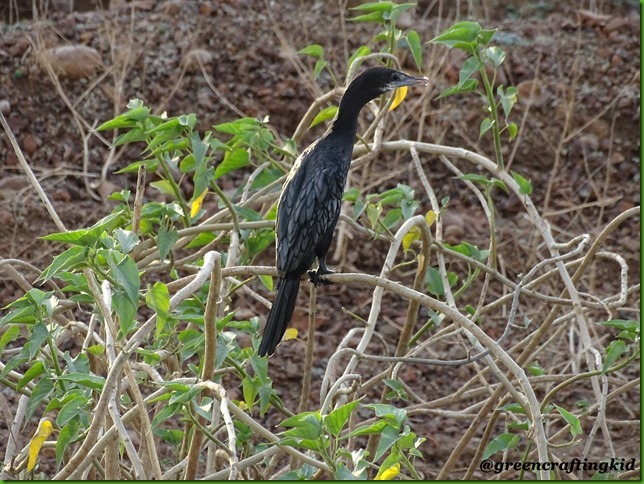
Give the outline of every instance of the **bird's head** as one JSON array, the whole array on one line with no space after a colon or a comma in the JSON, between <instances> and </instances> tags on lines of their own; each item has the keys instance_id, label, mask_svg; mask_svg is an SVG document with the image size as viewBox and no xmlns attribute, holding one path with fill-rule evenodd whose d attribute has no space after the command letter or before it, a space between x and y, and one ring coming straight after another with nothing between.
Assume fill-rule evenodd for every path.
<instances>
[{"instance_id":1,"label":"bird's head","mask_svg":"<svg viewBox=\"0 0 644 484\"><path fill-rule=\"evenodd\" d=\"M340 132L344 130L352 131L351 138L355 135L358 115L363 106L372 100L389 91L408 86L419 85L423 86L429 83L427 77L413 77L393 69L382 67L373 67L365 70L350 83L343 96L340 103L338 116L333 126L333 131Z\"/></svg>"},{"instance_id":2,"label":"bird's head","mask_svg":"<svg viewBox=\"0 0 644 484\"><path fill-rule=\"evenodd\" d=\"M400 87L418 85L423 86L429 83L427 77L413 77L396 70L384 67L373 67L367 69L354 79L350 84L349 89L353 86L358 87L362 90L372 93L375 97L386 92L400 88Z\"/></svg>"}]
</instances>

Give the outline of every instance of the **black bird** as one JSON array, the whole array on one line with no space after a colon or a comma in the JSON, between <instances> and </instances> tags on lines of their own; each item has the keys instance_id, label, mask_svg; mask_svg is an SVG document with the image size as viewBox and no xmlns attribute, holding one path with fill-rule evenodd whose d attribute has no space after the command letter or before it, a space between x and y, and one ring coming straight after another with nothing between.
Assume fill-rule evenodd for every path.
<instances>
[{"instance_id":1,"label":"black bird","mask_svg":"<svg viewBox=\"0 0 644 484\"><path fill-rule=\"evenodd\" d=\"M259 356L272 355L284 334L293 314L301 278L310 268L316 257L319 264L318 270L309 272L312 283L317 284L323 282L320 276L332 273L326 266L325 258L331 243L334 230L339 217L345 184L350 164L360 111L367 103L384 93L404 86L428 84L427 78L412 77L392 69L381 67L373 67L364 71L351 82L341 99L337 116L332 125L326 133L302 152L295 162L287 178L279 200L276 222L276 234L277 240L276 263L279 275L276 298L268 316L259 350Z\"/></svg>"}]
</instances>

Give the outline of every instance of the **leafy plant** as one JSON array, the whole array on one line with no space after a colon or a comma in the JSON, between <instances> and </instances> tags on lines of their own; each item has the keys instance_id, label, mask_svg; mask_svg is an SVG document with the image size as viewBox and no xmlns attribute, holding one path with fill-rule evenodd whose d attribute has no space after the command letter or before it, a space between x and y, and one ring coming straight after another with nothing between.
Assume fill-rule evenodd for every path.
<instances>
[{"instance_id":1,"label":"leafy plant","mask_svg":"<svg viewBox=\"0 0 644 484\"><path fill-rule=\"evenodd\" d=\"M24 292L0 314L0 383L20 397L24 418L39 424L23 451L4 470L16 478L38 477L42 449L55 439L55 478L82 478L86 470L111 478L162 478L180 471L190 479L200 470L200 457L224 461L209 478L257 477L363 479L423 478L419 467L423 442L407 409L458 412L463 420L482 407L477 417L490 418L508 417L501 433L491 419L475 454L483 460L499 452L527 461L535 446L542 456L585 439L584 418L598 416L597 403L585 398L571 404L561 398L562 391L586 379L619 378L622 370L639 358L640 329L638 321L625 319L598 320L597 329L615 336L596 346L601 368L568 374L549 365L541 352L561 311L564 324L574 300L560 294L554 274L560 273L568 291L575 286L567 270L585 266L598 252L560 264L566 254L546 254L536 267L544 276L512 279L512 268L497 271L493 190L514 191L527 204L534 189L530 180L515 172L505 174L500 146L503 131L514 141L517 126L509 120L517 92L506 85L493 90L506 53L492 45L494 33L473 22L459 22L432 41L469 53L458 82L439 97L477 91L487 102L486 116L479 128L480 137L493 132L497 163L479 162L489 174L469 173L457 177L489 208L490 244L486 249L464 239L450 244L427 235L447 209L448 195L426 212L422 191L404 184L374 194L354 185L344 194L354 229L398 248L377 277L372 274L339 275L343 284L374 284L369 317L354 333L365 335L357 348L340 348L324 375L319 408L309 402L305 390L297 412L274 388L267 359L257 357L260 319L235 310L234 295L243 290L252 300L263 301L262 286L272 290L274 269L262 266L274 241L275 202L285 175L297 152L298 136L282 137L266 119L240 118L200 131L196 115L157 115L140 100L131 100L125 112L102 125L100 131L119 130L115 145L140 147L140 158L119 171L140 175L135 194L124 188L110 195L113 212L87 228L50 234L43 238L60 248L32 287L21 275L16 280ZM368 44L358 47L346 61L347 70L372 54L391 65L393 56L408 50L420 71L423 45L417 31L399 29L399 16L416 4L382 1L356 6L351 21L370 23L380 29ZM487 364L453 394L433 398L417 393L415 367L455 363L426 359L422 352L443 341L465 347L469 358ZM384 287L407 305L396 350L376 330ZM405 140L398 144L380 143L386 149L474 159L474 153ZM315 60L312 70L316 80L327 71L337 86L332 62L322 46L314 44L298 52ZM304 115L299 133L336 115L327 95ZM617 300L582 293L573 315L608 309L612 316ZM496 321L527 331L519 346L509 350ZM551 443L537 415L554 421L570 441ZM355 151L366 153L376 126L385 113L385 102ZM553 308L547 317L519 304L526 298ZM472 439L454 448L442 471L445 476ZM283 431L277 435L262 417L281 417ZM529 218L550 247L555 247L540 229L547 225L530 211ZM275 469L283 450L291 455L290 470ZM156 201L143 201L147 186L164 195ZM345 350L351 358L341 379L336 377ZM143 444L135 448L129 436L134 430ZM368 382L359 377L382 364ZM310 363L301 372L308 376L314 371ZM65 344L79 335L71 350ZM466 410L446 409L461 403ZM510 377L494 381L508 370ZM355 366L363 358L369 366Z\"/></svg>"},{"instance_id":2,"label":"leafy plant","mask_svg":"<svg viewBox=\"0 0 644 484\"><path fill-rule=\"evenodd\" d=\"M374 423L357 426L347 433L346 426L359 408L361 402L357 400L338 407L327 415L322 415L318 412L305 412L284 420L279 426L290 428L281 433L280 445L290 445L311 451L320 456L333 471L335 479L366 479L370 454L363 449L352 450L345 445L352 439L375 434L382 436L375 454L371 460L372 464L384 457L385 458L375 479L380 480L384 478L391 479L398 474L402 464L417 480L419 477L413 465L414 458L423 457L418 448L425 439L417 437L405 423L407 418L406 411L387 404L372 404L363 406L376 412ZM311 467L306 465L285 475L282 479L310 478Z\"/></svg>"},{"instance_id":3,"label":"leafy plant","mask_svg":"<svg viewBox=\"0 0 644 484\"><path fill-rule=\"evenodd\" d=\"M444 90L437 98L442 98L447 96L472 92L478 92L486 101L486 116L480 124L479 138L492 129L497 166L502 170L504 166L503 156L501 148L501 133L507 130L510 142L516 137L518 130L517 124L508 120L513 107L517 101L517 88L498 85L495 96L494 87L496 83L497 73L506 58L506 53L497 46L489 46L496 31L495 29L484 29L476 22L458 22L429 42L461 50L470 56L464 63L460 72L458 84ZM499 109L502 109L504 117L504 127L500 125ZM483 84L483 91L479 91L479 80L474 74L479 74ZM492 79L488 76L487 66L491 66L493 70Z\"/></svg>"}]
</instances>

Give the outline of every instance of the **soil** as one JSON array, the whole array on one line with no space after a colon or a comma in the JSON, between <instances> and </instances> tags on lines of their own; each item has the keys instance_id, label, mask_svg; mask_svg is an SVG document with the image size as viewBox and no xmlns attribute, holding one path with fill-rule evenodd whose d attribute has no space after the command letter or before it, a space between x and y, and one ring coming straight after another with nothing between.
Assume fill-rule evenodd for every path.
<instances>
[{"instance_id":1,"label":"soil","mask_svg":"<svg viewBox=\"0 0 644 484\"><path fill-rule=\"evenodd\" d=\"M312 61L293 52L317 42L342 79L345 54L370 41L377 30L370 24L342 22L336 2L227 0L173 1L138 0L131 3L112 1L111 8L95 8L95 2L54 2L34 22L29 1L2 2L0 32L0 106L30 165L68 229L87 226L112 210L104 195L125 185L134 190L134 177L113 173L137 159L137 149L117 150L112 158L105 142L89 134L92 127L125 110L129 98L140 98L157 112L196 113L201 131L243 115L269 120L278 133L291 134L315 97L332 87L332 79L325 71L315 83L312 78ZM508 53L499 82L519 88L519 101L510 118L522 127L516 145L504 142L504 154L513 169L532 182L532 199L561 243L586 233L593 239L621 213L640 204L640 22L637 2L622 0L577 3L549 1L434 2L423 0L400 20L399 27L416 29L425 41L460 18L500 30L494 40ZM410 91L402 109L392 112L397 136L464 148L494 157L490 135L477 139L483 103L472 95L436 100L441 91L456 82L464 58L441 46L424 45L424 73L432 85L422 96ZM58 230L22 171L5 132L0 135L0 257L27 261L42 270L61 247L37 238ZM315 363L312 372L311 406L319 405L319 388L328 360L354 321L342 311L368 317L372 291L348 286L331 286L318 289ZM447 242L467 241L485 248L487 226L478 199L437 159L422 160L438 199L450 196L444 231ZM525 218L520 198L500 195L495 199L498 241L507 278L526 273L544 254L541 241ZM413 431L428 438L420 450L426 455L417 468L428 479L435 478L468 426L469 420L420 412L410 417ZM400 376L418 396L451 396L480 369L473 365L457 367L408 365ZM61 77L57 88L39 61L42 48L77 43L96 49L102 66L81 77ZM639 457L639 387L634 387L608 410L610 433L617 458ZM373 194L405 182L427 201L409 156L381 157L355 178ZM283 342L270 362L270 375L283 401L299 402L305 342ZM601 250L619 253L629 268L628 285L639 284L640 250L640 217L629 217L608 237ZM389 245L356 233L338 270L378 274ZM617 263L596 263L583 290L605 297L616 292L620 275ZM380 331L389 345L395 345L396 326L405 321L406 303L385 294ZM569 355L568 336L539 362L546 369L566 364ZM293 325L305 336L308 316L308 285L303 284ZM484 425L477 432L449 478L462 478L481 438ZM240 318L265 314L265 307L240 295L232 301ZM3 307L24 293L5 273L0 280L0 303ZM633 291L615 318L639 319L639 291ZM583 398L593 401L590 385L581 385L561 395L569 406ZM464 358L462 348L439 344L432 347L432 358ZM588 458L601 460L609 454L598 436ZM502 330L502 319L487 322L484 330L497 339ZM363 368L363 383L386 367L376 364ZM401 57L404 69L414 73L413 58L403 51ZM222 181L225 189L233 189L248 173ZM276 425L283 416L271 411L265 418L266 426ZM639 379L639 372L629 366L620 379ZM322 133L322 125L306 135L302 147ZM400 280L413 280L413 271L400 270ZM8 441L5 421L0 424L0 441ZM272 265L271 250L256 263ZM415 126L422 110L424 123L420 133ZM535 306L534 321L547 308ZM423 213L432 207L425 200L418 211ZM5 393L14 412L15 396ZM527 333L512 335L514 343ZM478 469L472 477L486 478Z\"/></svg>"}]
</instances>

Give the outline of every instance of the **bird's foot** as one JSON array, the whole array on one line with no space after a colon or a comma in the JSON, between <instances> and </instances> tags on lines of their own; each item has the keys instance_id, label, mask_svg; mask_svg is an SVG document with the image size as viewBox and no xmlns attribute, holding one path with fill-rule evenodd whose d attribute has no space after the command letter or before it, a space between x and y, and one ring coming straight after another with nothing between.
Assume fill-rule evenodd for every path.
<instances>
[{"instance_id":1,"label":"bird's foot","mask_svg":"<svg viewBox=\"0 0 644 484\"><path fill-rule=\"evenodd\" d=\"M312 270L308 272L309 278L311 283L313 283L316 287L321 284L322 285L330 285L334 283L325 279L324 276L330 274L334 274L335 272L328 269L323 269L319 267L317 270Z\"/></svg>"}]
</instances>

